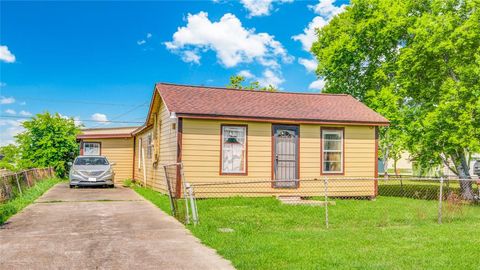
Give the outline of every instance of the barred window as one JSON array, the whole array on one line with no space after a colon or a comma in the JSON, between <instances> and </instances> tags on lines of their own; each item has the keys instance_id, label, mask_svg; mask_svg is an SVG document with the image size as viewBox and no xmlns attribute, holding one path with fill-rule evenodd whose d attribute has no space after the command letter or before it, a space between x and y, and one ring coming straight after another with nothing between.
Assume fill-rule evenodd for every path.
<instances>
[{"instance_id":1,"label":"barred window","mask_svg":"<svg viewBox=\"0 0 480 270\"><path fill-rule=\"evenodd\" d=\"M247 139L247 126L232 126L226 125L222 127L222 136L221 134L222 141L221 145L222 149L221 158L221 174L246 174L246 157L247 147L246 143Z\"/></svg>"},{"instance_id":2,"label":"barred window","mask_svg":"<svg viewBox=\"0 0 480 270\"><path fill-rule=\"evenodd\" d=\"M343 130L334 129L328 130L322 130L322 173L343 173L343 146L344 134Z\"/></svg>"}]
</instances>

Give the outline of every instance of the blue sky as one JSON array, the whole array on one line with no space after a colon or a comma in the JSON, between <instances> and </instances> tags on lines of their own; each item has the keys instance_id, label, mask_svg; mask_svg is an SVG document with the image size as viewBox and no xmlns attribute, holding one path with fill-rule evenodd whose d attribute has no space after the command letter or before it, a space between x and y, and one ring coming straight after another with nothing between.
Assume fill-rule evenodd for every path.
<instances>
[{"instance_id":1,"label":"blue sky","mask_svg":"<svg viewBox=\"0 0 480 270\"><path fill-rule=\"evenodd\" d=\"M0 146L12 142L12 136L21 131L21 121L33 114L46 111L55 112L79 120L87 127L130 125L140 125L145 117L155 81L185 84L226 86L229 76L240 73L265 85L274 84L283 91L320 92L324 81L316 77L313 71L316 64L308 51L309 46L314 38L313 29L324 25L345 7L345 2L328 0L306 1L284 0L253 0L231 1L218 0L214 1L101 2L25 2L21 1L0 2L0 130Z\"/></svg>"}]
</instances>

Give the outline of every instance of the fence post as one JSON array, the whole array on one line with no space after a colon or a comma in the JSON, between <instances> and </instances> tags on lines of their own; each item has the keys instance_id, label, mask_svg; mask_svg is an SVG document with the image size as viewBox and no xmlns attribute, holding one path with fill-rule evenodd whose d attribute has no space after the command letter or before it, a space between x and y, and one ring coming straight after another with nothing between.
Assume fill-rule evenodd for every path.
<instances>
[{"instance_id":1,"label":"fence post","mask_svg":"<svg viewBox=\"0 0 480 270\"><path fill-rule=\"evenodd\" d=\"M29 188L31 187L31 186L28 175L27 171L25 171L27 170L23 171L23 173L25 180L26 181Z\"/></svg>"},{"instance_id":2,"label":"fence post","mask_svg":"<svg viewBox=\"0 0 480 270\"><path fill-rule=\"evenodd\" d=\"M196 206L195 198L194 197L193 188L189 183L185 183L187 192L186 197L188 194L190 201L190 207L192 214L193 224L196 225L198 224L198 214Z\"/></svg>"},{"instance_id":3,"label":"fence post","mask_svg":"<svg viewBox=\"0 0 480 270\"><path fill-rule=\"evenodd\" d=\"M324 179L324 189L325 207L325 221L326 227L327 229L329 228L329 224L328 207L328 179L326 176Z\"/></svg>"},{"instance_id":4,"label":"fence post","mask_svg":"<svg viewBox=\"0 0 480 270\"><path fill-rule=\"evenodd\" d=\"M19 174L15 173L15 177L18 188L21 195L23 196L23 193L18 179L18 175Z\"/></svg>"},{"instance_id":5,"label":"fence post","mask_svg":"<svg viewBox=\"0 0 480 270\"><path fill-rule=\"evenodd\" d=\"M36 184L39 179L37 169L33 169L33 178L32 176L34 184Z\"/></svg>"},{"instance_id":6,"label":"fence post","mask_svg":"<svg viewBox=\"0 0 480 270\"><path fill-rule=\"evenodd\" d=\"M176 211L174 202L172 196L172 191L169 179L168 178L167 169L167 165L165 165L163 166L164 170L164 176L166 183L166 187L168 192L170 204L173 216L176 217ZM144 187L146 188L146 182ZM143 155L143 151L142 149L142 153ZM144 163L144 167L145 169L145 165ZM145 173L145 170L144 171Z\"/></svg>"},{"instance_id":7,"label":"fence post","mask_svg":"<svg viewBox=\"0 0 480 270\"><path fill-rule=\"evenodd\" d=\"M444 180L443 175L440 179L440 185L439 196L438 213L438 223L441 224L442 222L442 210L443 192L443 188Z\"/></svg>"}]
</instances>

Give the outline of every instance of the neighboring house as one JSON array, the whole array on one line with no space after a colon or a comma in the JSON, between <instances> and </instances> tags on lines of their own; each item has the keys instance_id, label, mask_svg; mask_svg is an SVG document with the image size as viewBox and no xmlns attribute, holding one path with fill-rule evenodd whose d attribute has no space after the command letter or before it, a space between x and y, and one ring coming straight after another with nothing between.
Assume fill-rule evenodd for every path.
<instances>
[{"instance_id":1,"label":"neighboring house","mask_svg":"<svg viewBox=\"0 0 480 270\"><path fill-rule=\"evenodd\" d=\"M331 177L358 177L373 178L377 176L378 126L388 125L389 121L349 95L339 94L315 94L253 91L159 83L155 87L148 115L144 127L131 132L135 143L134 151L133 178L159 191L165 191L164 171L162 165L180 162L184 165L185 178L191 183L212 182L266 180L322 179L326 176ZM278 194L279 189L283 192L297 195L310 194L312 182L287 181L256 187L250 195L261 195ZM357 187L355 192L343 193L340 186L336 190L344 196L376 196L376 181L370 182L362 182L363 187L359 188L355 181L350 182ZM239 185L230 193L243 192L253 188Z\"/></svg>"},{"instance_id":2,"label":"neighboring house","mask_svg":"<svg viewBox=\"0 0 480 270\"><path fill-rule=\"evenodd\" d=\"M80 155L101 155L106 156L109 161L115 163L114 168L115 175L114 180L116 184L120 184L124 179L133 179L133 157L134 139L132 133L135 130L139 127L117 127L115 128L97 128L83 129L81 134L76 137L80 143Z\"/></svg>"},{"instance_id":3,"label":"neighboring house","mask_svg":"<svg viewBox=\"0 0 480 270\"><path fill-rule=\"evenodd\" d=\"M420 169L415 167L415 162L412 158L409 152L403 152L400 158L397 162L396 166L398 175L406 175L410 176L413 175L417 175L421 173ZM427 174L426 176L430 176L429 174L432 174L432 176L436 176L441 175L452 177L459 177L453 173L447 166L443 165L436 169L430 170L430 172L422 172ZM473 154L470 163L470 175L475 177L474 170L474 165L477 160L480 160L480 154ZM395 175L394 168L394 162L391 158L388 162L388 174ZM383 169L379 171L383 173Z\"/></svg>"}]
</instances>

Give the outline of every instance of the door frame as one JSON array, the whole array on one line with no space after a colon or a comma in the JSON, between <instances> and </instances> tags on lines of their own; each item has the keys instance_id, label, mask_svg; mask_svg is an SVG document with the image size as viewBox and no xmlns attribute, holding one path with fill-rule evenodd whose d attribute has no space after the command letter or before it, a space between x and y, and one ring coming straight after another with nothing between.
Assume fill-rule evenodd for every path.
<instances>
[{"instance_id":1,"label":"door frame","mask_svg":"<svg viewBox=\"0 0 480 270\"><path fill-rule=\"evenodd\" d=\"M296 175L297 180L300 180L300 125L298 124L276 124L272 123L271 128L271 179L272 181L271 186L272 188L281 189L292 189L299 188L300 186L300 181L298 181L296 186L290 187L275 187L274 183L275 177L275 128L278 127L296 127L298 139L297 140L297 158L296 162L297 166Z\"/></svg>"}]
</instances>

